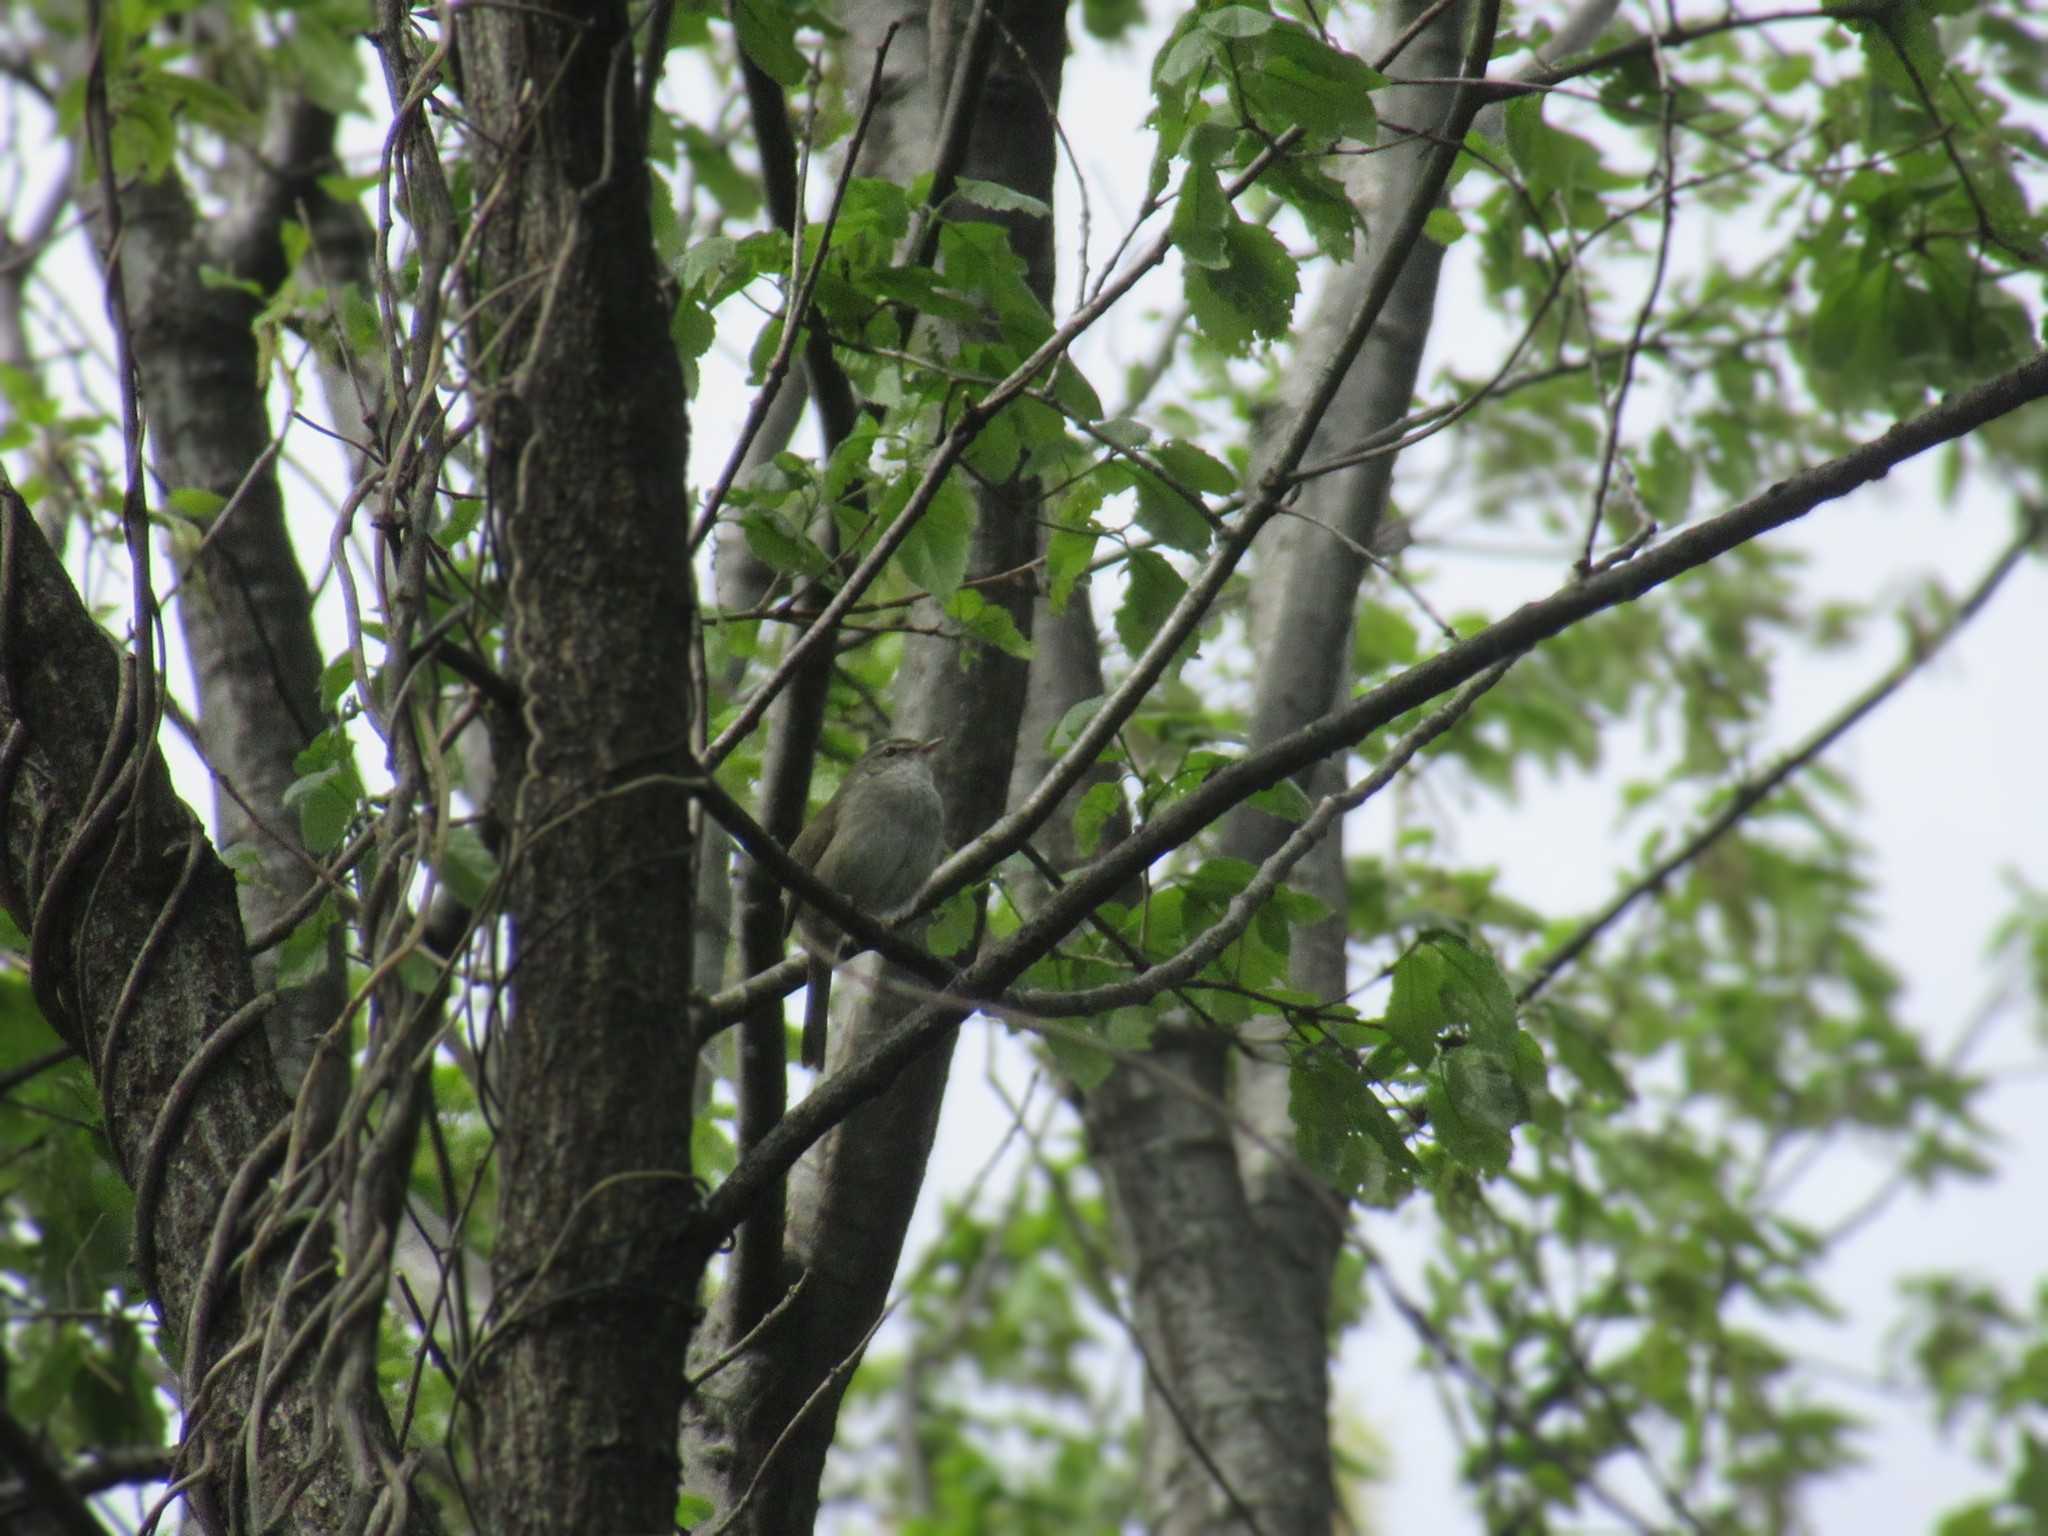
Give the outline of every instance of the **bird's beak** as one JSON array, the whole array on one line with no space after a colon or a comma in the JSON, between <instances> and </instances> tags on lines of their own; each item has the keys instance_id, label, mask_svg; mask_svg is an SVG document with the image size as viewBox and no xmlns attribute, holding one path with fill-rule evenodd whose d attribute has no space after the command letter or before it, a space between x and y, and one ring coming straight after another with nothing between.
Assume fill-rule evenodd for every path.
<instances>
[{"instance_id":1,"label":"bird's beak","mask_svg":"<svg viewBox=\"0 0 2048 1536\"><path fill-rule=\"evenodd\" d=\"M918 743L915 749L919 754L929 754L944 743L946 739L943 735Z\"/></svg>"}]
</instances>

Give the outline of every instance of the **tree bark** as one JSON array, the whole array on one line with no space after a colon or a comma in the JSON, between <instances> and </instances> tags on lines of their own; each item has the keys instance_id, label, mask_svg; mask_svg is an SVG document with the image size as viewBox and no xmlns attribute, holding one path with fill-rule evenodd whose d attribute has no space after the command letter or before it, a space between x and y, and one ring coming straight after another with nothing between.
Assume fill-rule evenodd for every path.
<instances>
[{"instance_id":1,"label":"tree bark","mask_svg":"<svg viewBox=\"0 0 2048 1536\"><path fill-rule=\"evenodd\" d=\"M494 1531L665 1531L673 1524L678 1468L675 1429L694 1279L680 1246L692 1200L688 1155L692 1064L682 1026L691 957L688 636L693 601L683 497L686 421L681 376L661 301L633 92L632 33L624 4L477 7L456 23L465 103L477 123L479 340L492 350L483 400L490 514L500 534L510 636L507 670L521 694L523 733L498 761L515 963L513 1015L495 1044L501 1234L492 1264L499 1316L474 1366L486 1427L480 1439Z\"/></svg>"},{"instance_id":2,"label":"tree bark","mask_svg":"<svg viewBox=\"0 0 2048 1536\"><path fill-rule=\"evenodd\" d=\"M318 175L331 168L332 117L301 105L285 113L222 220L202 220L176 176L131 183L120 191L123 232L119 269L131 318L133 351L150 426L147 442L156 476L168 490L200 489L223 499L219 514L168 539L179 576L177 612L198 687L199 744L216 779L215 824L222 847L253 850L256 874L238 888L246 928L266 931L296 907L316 876L284 794L298 776L293 762L322 726L318 695L321 660L312 625L310 595L286 522L253 325L262 301L243 289L201 281L210 266L273 289L285 276L280 231ZM266 1022L274 1060L288 1093L296 1093L321 1034L336 1023L344 1003L337 932L320 977L282 996ZM258 987L269 987L277 971L275 949L253 962ZM330 1114L341 1087L327 1083L321 1095Z\"/></svg>"},{"instance_id":3,"label":"tree bark","mask_svg":"<svg viewBox=\"0 0 2048 1536\"><path fill-rule=\"evenodd\" d=\"M31 972L45 1017L94 1070L111 1154L136 1193L136 1265L163 1318L165 1348L183 1382L189 1452L181 1470L213 1466L189 1497L202 1525L215 1532L281 1518L287 1531L337 1533L359 1528L369 1500L332 1441L315 1431L328 1409L305 1353L265 1382L260 1428L248 1424L258 1397L258 1352L231 1347L279 1301L289 1243L249 1252L247 1235L266 1176L282 1160L288 1108L261 1031L267 1002L253 985L233 879L170 784L153 742L137 743L135 660L117 651L87 613L11 484L0 478L0 886L0 903L31 938ZM344 1405L388 1453L394 1437L376 1402ZM325 1272L300 1279L288 1317L303 1318L332 1284ZM435 1529L431 1512L414 1504L400 1524L421 1536Z\"/></svg>"}]
</instances>

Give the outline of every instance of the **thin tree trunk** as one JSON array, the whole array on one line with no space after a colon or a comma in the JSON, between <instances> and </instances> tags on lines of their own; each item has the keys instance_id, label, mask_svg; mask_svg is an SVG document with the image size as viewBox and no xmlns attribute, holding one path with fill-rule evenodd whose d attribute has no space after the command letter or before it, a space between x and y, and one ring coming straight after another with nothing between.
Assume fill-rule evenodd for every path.
<instances>
[{"instance_id":1,"label":"thin tree trunk","mask_svg":"<svg viewBox=\"0 0 2048 1536\"><path fill-rule=\"evenodd\" d=\"M694 1396L685 1413L691 1487L729 1509L760 1476L738 1530L771 1534L806 1530L816 1518L819 1483L848 1375L885 1303L929 1155L951 1053L951 1036L918 1059L882 1098L853 1113L790 1176L784 1271L808 1276L804 1289L767 1334ZM948 838L957 842L984 828L1002 808L1025 693L1026 664L951 634L909 636L893 697L897 732L946 739L935 766L946 801ZM1007 37L993 46L962 174L1014 187L1050 203L1053 167L1050 104L1056 101L1064 43L1064 7L995 6ZM941 109L972 6L912 6L899 0L874 0L848 9L856 59L878 45L891 22L900 23L864 162L878 173L903 182L931 168ZM977 521L968 567L969 579L1025 570L1037 553L1036 487L1020 484L976 489ZM913 1000L854 973L834 987L835 1001L851 1002L832 1029L828 1072L889 1030ZM1041 299L1051 300L1052 250L1049 220L971 213L1006 224ZM695 1350L699 1360L719 1355L744 1331L743 1317L724 1293ZM1022 579L981 589L1028 636L1032 620L1031 589ZM918 627L945 628L950 622L929 602L911 614ZM804 1418L763 1465L800 1408Z\"/></svg>"}]
</instances>

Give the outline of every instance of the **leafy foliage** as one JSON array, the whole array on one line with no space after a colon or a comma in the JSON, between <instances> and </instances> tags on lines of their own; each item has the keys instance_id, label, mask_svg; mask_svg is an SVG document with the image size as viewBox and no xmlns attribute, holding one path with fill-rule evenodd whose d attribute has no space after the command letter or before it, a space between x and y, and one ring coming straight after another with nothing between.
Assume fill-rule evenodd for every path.
<instances>
[{"instance_id":1,"label":"leafy foliage","mask_svg":"<svg viewBox=\"0 0 2048 1536\"><path fill-rule=\"evenodd\" d=\"M1382 845L1351 844L1340 907L1227 851L1215 825L1170 850L1019 978L1026 995L1132 987L1214 938L1189 975L1038 1026L1039 1070L1085 1096L1171 1030L1226 1036L1285 1075L1289 1159L1349 1221L1332 1322L1410 1329L1462 1435L1460 1471L1490 1530L1550 1531L1602 1522L1729 1532L1800 1529L1802 1499L1858 1459L1858 1413L1808 1371L1779 1331L1836 1313L1825 1275L1856 1223L1815 1224L1782 1196L1781 1170L1855 1139L1919 1189L1994 1173L1981 1076L1934 1052L1876 935L1873 857L1850 783L1827 764L1790 776L1674 869L1661 863L1770 753L1779 685L1798 662L1899 624L1915 643L1958 616L1945 594L1823 600L1795 555L1747 543L1655 594L1557 633L1403 769L1401 813ZM1304 7L1201 3L1148 20L1129 0L1087 0L1079 46L1144 44L1150 161L1130 242L1177 266L1160 301L1179 306L1161 365L1106 407L1114 358L1068 344L1107 282L1049 309L1011 232L1043 205L1001 184L853 175L819 195L865 104L831 9L742 0L728 14L676 6L654 56L695 84L648 98L652 219L700 434L730 388L773 384L820 338L864 409L828 447L718 444L685 521L729 527L762 576L748 602L704 615L705 734L717 740L787 650L787 622L901 535L852 617L829 680L823 754L842 762L887 728L908 634L925 625L958 640L964 669L1041 650L972 562L997 487L1046 529L1037 581L1056 615L1101 604L1106 689L1171 636L1162 677L1105 746L1057 829L1086 859L1188 802L1249 751L1260 566L1221 582L1195 625L1171 629L1210 562L1337 461L1256 486L1316 302L1386 227L1356 194L1357 168L1410 132L1388 103L1405 71L1339 44L1351 27ZM1588 572L2021 361L2039 346L2048 215L2039 208L2048 40L2025 12L1905 0L1788 22L1686 12L1651 46L1631 31L1478 119L1426 236L1474 274L1500 345L1448 351L1404 421L1429 493L1400 486L1413 547L1345 551L1381 570L1339 638L1354 695L1477 630L1442 524ZM456 1388L478 1345L457 1272L497 1244L492 1038L510 978L497 919L504 871L454 751L475 677L511 645L483 450L455 415L421 483L439 498L420 616L464 658L416 694L386 624L325 611L320 720L281 809L335 882L280 943L278 985L316 980L342 935L353 995L391 974L451 1012L423 1066L431 1102L408 1190L457 1257L379 1322L380 1383L452 1513L475 1463ZM962 1200L900 1284L900 1316L855 1376L835 1479L879 1525L910 1532L1105 1530L1143 1517L1143 1407L1121 1240L1088 1152L1057 1117L1040 1125L1001 1209ZM13 935L0 965L0 1187L7 1407L63 1460L171 1435L130 1253L133 1200L105 1152L90 1071L52 1053ZM203 28L170 3L111 6L104 42L112 176L231 199L270 109L293 97L382 132L351 7L230 8ZM1946 1272L1914 1283L1900 1346L1941 1424L1973 1426L2004 1484L1949 1516L1943 1536L2002 1536L2048 1522L2048 1307ZM247 304L256 369L293 409L322 361L374 381L408 366L408 328L450 295L425 290L422 189L379 213L389 269L327 278L310 215L279 221L281 275L208 268L207 284ZM24 495L82 533L73 564L120 629L118 395L77 398L55 369L73 322L37 315L38 356L0 365L0 446ZM1615 798L1616 847L1590 851L1641 886L1616 929L1452 851L1471 806L1535 808L1552 783L1636 763ZM801 103L816 186L802 227L776 228L740 105L742 59ZM479 918L447 959L353 926L380 881L424 892L429 873ZM947 959L1017 933L1032 913L1031 877L1013 863L943 907L925 942ZM2040 416L2003 421L1953 451L1950 486L2043 494ZM357 549L339 491L303 516L355 606L387 573ZM152 512L183 559L232 511L222 490L167 485ZM739 1158L727 1070L689 1124L695 1173L716 1184ZM451 111L431 123L461 230L487 217L469 128ZM1297 982L1304 936L1334 920L1347 931L1352 988L1327 996ZM2048 907L2021 886L2005 950L2048 998ZM1413 1281L1377 1252L1374 1222L1398 1207L1429 1215L1432 1251ZM435 813L419 847L368 846L402 771ZM452 326L423 398L470 388L495 343ZM83 143L87 80L49 64L51 132ZM372 154L320 185L361 216L394 186ZM1291 829L1315 815L1317 790L1281 777L1246 804ZM1491 68L1502 81L1546 35L1515 13ZM745 799L762 760L751 740L716 765L717 782ZM1352 747L1370 768L1431 711L1423 705ZM400 764L388 720L414 708L431 763ZM37 44L76 34L62 6L8 24ZM1106 703L1070 700L1052 740L1071 747Z\"/></svg>"}]
</instances>

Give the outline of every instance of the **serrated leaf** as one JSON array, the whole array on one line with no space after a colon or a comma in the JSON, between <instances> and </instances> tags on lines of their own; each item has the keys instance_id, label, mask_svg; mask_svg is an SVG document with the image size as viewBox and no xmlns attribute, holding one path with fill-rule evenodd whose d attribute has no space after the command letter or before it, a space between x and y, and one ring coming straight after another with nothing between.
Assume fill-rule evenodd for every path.
<instances>
[{"instance_id":1,"label":"serrated leaf","mask_svg":"<svg viewBox=\"0 0 2048 1536\"><path fill-rule=\"evenodd\" d=\"M1275 28L1260 39L1250 61L1240 70L1244 95L1260 124L1269 130L1298 126L1318 139L1354 138L1370 141L1377 133L1377 113L1372 93L1387 83L1386 78L1364 61L1335 48L1303 28L1288 26Z\"/></svg>"},{"instance_id":2,"label":"serrated leaf","mask_svg":"<svg viewBox=\"0 0 2048 1536\"><path fill-rule=\"evenodd\" d=\"M1437 931L1423 940L1441 956L1443 963L1443 1002L1454 1020L1470 1025L1475 1041L1494 1049L1509 1050L1516 1033L1516 1007L1512 990L1493 957L1452 932Z\"/></svg>"},{"instance_id":3,"label":"serrated leaf","mask_svg":"<svg viewBox=\"0 0 2048 1536\"><path fill-rule=\"evenodd\" d=\"M1239 220L1227 232L1227 261L1214 268L1190 264L1184 268L1184 290L1197 325L1210 341L1229 354L1247 353L1256 339L1274 340L1288 334L1299 285L1298 267L1279 239L1269 230Z\"/></svg>"},{"instance_id":4,"label":"serrated leaf","mask_svg":"<svg viewBox=\"0 0 2048 1536\"><path fill-rule=\"evenodd\" d=\"M931 917L924 939L925 945L933 954L943 958L961 953L973 939L977 914L977 905L972 891L963 890L955 893L939 906Z\"/></svg>"},{"instance_id":5,"label":"serrated leaf","mask_svg":"<svg viewBox=\"0 0 2048 1536\"><path fill-rule=\"evenodd\" d=\"M1347 1061L1323 1052L1306 1052L1296 1058L1289 1073L1290 1118L1295 1128L1295 1148L1306 1164L1322 1176L1342 1197L1380 1206L1392 1205L1407 1193L1420 1166L1389 1114L1360 1072Z\"/></svg>"},{"instance_id":6,"label":"serrated leaf","mask_svg":"<svg viewBox=\"0 0 2048 1536\"><path fill-rule=\"evenodd\" d=\"M1236 218L1224 193L1218 173L1206 154L1193 160L1184 174L1170 224L1171 238L1190 267L1217 268L1227 266L1232 258L1228 234Z\"/></svg>"},{"instance_id":7,"label":"serrated leaf","mask_svg":"<svg viewBox=\"0 0 2048 1536\"><path fill-rule=\"evenodd\" d=\"M1458 1161L1485 1172L1500 1172L1506 1167L1512 1150L1511 1129L1528 1118L1528 1100L1509 1062L1493 1052L1472 1046L1445 1053L1442 1071L1432 1079L1429 1094L1431 1121L1441 1145Z\"/></svg>"}]
</instances>

